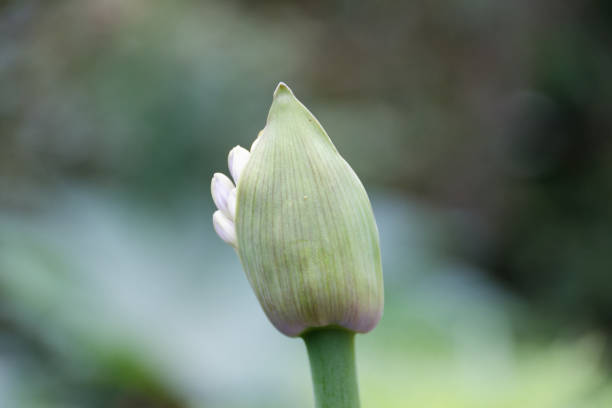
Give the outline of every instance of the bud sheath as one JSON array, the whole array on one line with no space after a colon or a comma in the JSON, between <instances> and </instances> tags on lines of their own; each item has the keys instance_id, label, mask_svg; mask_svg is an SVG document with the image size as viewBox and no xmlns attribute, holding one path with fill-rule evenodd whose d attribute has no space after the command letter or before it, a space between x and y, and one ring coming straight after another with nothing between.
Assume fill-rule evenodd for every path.
<instances>
[{"instance_id":1,"label":"bud sheath","mask_svg":"<svg viewBox=\"0 0 612 408\"><path fill-rule=\"evenodd\" d=\"M360 181L346 161L342 158L317 120L295 97L288 87L281 83L276 90L266 125L257 140L257 148L252 148L237 185L235 221L238 252L249 280L267 316L280 331L289 336L298 336L310 328L337 326L356 332L367 332L377 324L383 309L383 286L378 234L369 199Z\"/></svg>"}]
</instances>

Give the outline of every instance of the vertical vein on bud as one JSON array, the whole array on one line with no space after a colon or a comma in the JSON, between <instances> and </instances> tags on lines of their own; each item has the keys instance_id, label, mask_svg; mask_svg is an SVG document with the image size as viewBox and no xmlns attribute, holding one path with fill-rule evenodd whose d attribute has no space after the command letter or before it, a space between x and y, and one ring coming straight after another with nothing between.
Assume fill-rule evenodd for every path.
<instances>
[{"instance_id":1,"label":"vertical vein on bud","mask_svg":"<svg viewBox=\"0 0 612 408\"><path fill-rule=\"evenodd\" d=\"M302 185L300 175L297 167L300 162L299 151L296 147L293 138L285 142L289 144L287 150L289 163L296 164L290 168L291 177L286 177L294 182L288 183L288 187L289 198L291 205L286 209L287 215L287 222L292 222L292 230L296 232L296 237L293 237L296 246L301 245L299 240L306 239L300 218L292 216L292 207L301 205L299 198L304 192L299 190L299 185ZM309 283L306 274L308 271L304 264L304 260L299 256L295 261L297 265L297 271L299 269L297 285L292 285L291 290L291 295L295 309L297 309L301 319L305 321L310 313L311 297L300 293L300 287L308 291L312 290ZM285 258L286 266L289 264L289 259ZM301 297L304 302L297 301Z\"/></svg>"},{"instance_id":2,"label":"vertical vein on bud","mask_svg":"<svg viewBox=\"0 0 612 408\"><path fill-rule=\"evenodd\" d=\"M326 245L333 245L332 242L338 240L338 233L337 228L330 228L334 221L334 205L331 203L330 196L334 192L330 191L326 191L327 194L321 194L318 198L326 201L324 203L330 211L321 211L323 216L318 218L318 228L323 229L328 231L329 235L327 239ZM331 315L337 315L341 307L339 303L341 297L338 292L339 288L336 282L337 274L328 273L326 281L327 289L333 293L337 294L327 301L331 302L328 306L331 310ZM322 187L326 184L320 173L313 164L312 157L312 152L306 150L305 156L308 160L309 166L313 174L313 179L310 184L317 184ZM324 267L329 271L338 271L345 266L338 263L338 257L332 257L331 260L327 257L324 262ZM305 141L302 140L304 146L306 146Z\"/></svg>"}]
</instances>

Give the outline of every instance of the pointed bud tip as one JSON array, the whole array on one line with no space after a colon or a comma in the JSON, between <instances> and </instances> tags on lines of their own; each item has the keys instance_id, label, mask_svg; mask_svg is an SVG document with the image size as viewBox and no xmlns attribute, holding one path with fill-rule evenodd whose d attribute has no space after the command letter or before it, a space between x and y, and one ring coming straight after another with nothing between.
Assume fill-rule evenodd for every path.
<instances>
[{"instance_id":1,"label":"pointed bud tip","mask_svg":"<svg viewBox=\"0 0 612 408\"><path fill-rule=\"evenodd\" d=\"M291 89L283 82L279 82L274 92L272 104L268 116L268 121L274 117L278 117L279 114L289 108L294 108L300 106L301 104L295 96Z\"/></svg>"},{"instance_id":2,"label":"pointed bud tip","mask_svg":"<svg viewBox=\"0 0 612 408\"><path fill-rule=\"evenodd\" d=\"M276 99L283 96L287 96L289 95L293 96L293 93L291 89L283 82L279 82L274 92L274 99Z\"/></svg>"}]
</instances>

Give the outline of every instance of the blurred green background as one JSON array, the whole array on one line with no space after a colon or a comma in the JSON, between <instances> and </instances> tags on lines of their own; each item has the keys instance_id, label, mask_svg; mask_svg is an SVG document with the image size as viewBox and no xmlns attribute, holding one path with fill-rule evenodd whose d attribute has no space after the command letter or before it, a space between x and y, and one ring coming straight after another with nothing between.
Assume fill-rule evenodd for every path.
<instances>
[{"instance_id":1,"label":"blurred green background","mask_svg":"<svg viewBox=\"0 0 612 408\"><path fill-rule=\"evenodd\" d=\"M489 2L481 0L419 1L316 1L6 0L0 2L0 407L181 407L313 407L308 361L302 341L283 337L268 323L248 285L235 253L215 236L210 222L214 207L208 188L213 171L226 172L226 154L236 143L248 147L265 122L275 84L285 80L324 125L339 150L360 176L370 194L380 230L386 288L386 313L376 330L356 340L363 407L452 408L595 408L612 407L612 169L612 3L606 0Z\"/></svg>"}]
</instances>

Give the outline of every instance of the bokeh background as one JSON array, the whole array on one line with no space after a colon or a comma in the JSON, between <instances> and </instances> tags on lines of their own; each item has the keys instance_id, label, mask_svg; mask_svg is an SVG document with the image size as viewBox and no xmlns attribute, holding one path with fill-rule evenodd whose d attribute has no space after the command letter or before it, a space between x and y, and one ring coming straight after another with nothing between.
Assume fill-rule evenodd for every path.
<instances>
[{"instance_id":1,"label":"bokeh background","mask_svg":"<svg viewBox=\"0 0 612 408\"><path fill-rule=\"evenodd\" d=\"M612 3L605 0L571 1L410 1L320 0L310 1L0 0L0 407L174 407L313 407L308 361L302 341L283 337L265 320L233 251L212 232L209 184L213 171L226 171L226 154L236 143L248 147L264 124L276 82L286 81L323 124L341 153L359 174L369 192L380 229L386 288L386 311L378 328L356 340L363 407L392 408L604 408L612 405Z\"/></svg>"}]
</instances>

